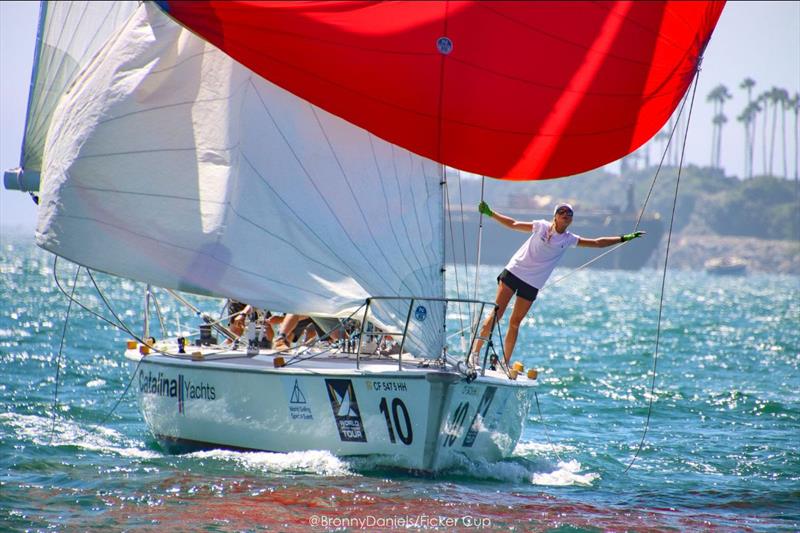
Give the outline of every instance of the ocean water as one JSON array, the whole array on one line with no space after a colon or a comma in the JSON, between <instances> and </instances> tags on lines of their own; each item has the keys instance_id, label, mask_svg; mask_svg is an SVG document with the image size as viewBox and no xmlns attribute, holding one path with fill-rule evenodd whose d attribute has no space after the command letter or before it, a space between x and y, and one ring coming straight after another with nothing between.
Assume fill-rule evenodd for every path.
<instances>
[{"instance_id":1,"label":"ocean water","mask_svg":"<svg viewBox=\"0 0 800 533\"><path fill-rule=\"evenodd\" d=\"M166 454L148 432L128 386L132 375L122 356L126 335L73 306L64 338L58 381L56 366L68 303L53 281L53 257L33 246L28 237L3 236L0 263L0 466L0 530L117 531L398 531L402 530L627 531L800 531L800 279L760 274L728 278L697 272L669 271L664 299L661 339L649 429L637 460L625 474L639 444L648 412L661 272L580 271L542 292L522 329L514 358L540 370L539 405L532 408L513 458L497 463L471 463L429 478L378 468L368 460L343 460L323 451L284 454L208 451L179 455ZM121 318L132 327L141 330L142 285L96 274L97 281ZM109 316L86 274L79 276L75 296L94 310ZM170 330L178 331L194 324L189 313L175 319L175 304L162 298ZM480 297L492 299L497 266L481 270ZM61 260L56 270L66 290L71 286L76 267ZM475 275L460 268L458 283L463 292ZM208 310L219 311L217 301L201 300ZM455 288L455 272L451 269L448 286ZM53 410L56 385L59 403Z\"/></svg>"}]
</instances>

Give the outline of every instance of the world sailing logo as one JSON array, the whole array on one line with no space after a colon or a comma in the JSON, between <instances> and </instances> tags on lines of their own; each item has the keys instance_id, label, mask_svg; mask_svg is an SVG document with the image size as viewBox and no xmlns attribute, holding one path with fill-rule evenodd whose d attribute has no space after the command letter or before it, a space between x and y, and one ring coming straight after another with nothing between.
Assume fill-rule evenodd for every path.
<instances>
[{"instance_id":1,"label":"world sailing logo","mask_svg":"<svg viewBox=\"0 0 800 533\"><path fill-rule=\"evenodd\" d=\"M166 377L161 371L155 376L150 370L146 375L143 370L139 372L139 389L141 394L149 394L164 397L176 398L178 405L178 412L184 415L185 403L186 399L195 400L208 400L212 401L216 399L216 392L214 386L204 382L196 383L185 379L183 374L178 374L177 378L172 378Z\"/></svg>"},{"instance_id":2,"label":"world sailing logo","mask_svg":"<svg viewBox=\"0 0 800 533\"><path fill-rule=\"evenodd\" d=\"M326 379L325 381L331 405L336 422L341 441L360 442L365 442L367 441L359 408L354 389L351 380L347 379Z\"/></svg>"}]
</instances>

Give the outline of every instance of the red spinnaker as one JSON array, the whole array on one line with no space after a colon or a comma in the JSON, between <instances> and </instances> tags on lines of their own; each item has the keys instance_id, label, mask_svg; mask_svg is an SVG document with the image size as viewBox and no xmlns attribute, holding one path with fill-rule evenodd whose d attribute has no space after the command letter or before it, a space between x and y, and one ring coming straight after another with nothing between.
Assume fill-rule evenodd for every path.
<instances>
[{"instance_id":1,"label":"red spinnaker","mask_svg":"<svg viewBox=\"0 0 800 533\"><path fill-rule=\"evenodd\" d=\"M172 17L263 77L310 102L408 150L460 169L497 178L527 180L561 177L593 169L628 154L650 139L667 121L691 83L700 58L724 6L724 2L658 1L481 2L477 1L423 2L287 2L227 1L158 2Z\"/></svg>"}]
</instances>

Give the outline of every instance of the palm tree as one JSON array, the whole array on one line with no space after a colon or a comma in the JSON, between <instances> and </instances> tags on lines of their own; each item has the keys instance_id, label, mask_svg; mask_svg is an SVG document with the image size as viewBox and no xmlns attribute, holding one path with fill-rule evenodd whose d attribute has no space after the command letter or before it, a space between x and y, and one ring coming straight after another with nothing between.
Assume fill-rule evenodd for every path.
<instances>
[{"instance_id":1,"label":"palm tree","mask_svg":"<svg viewBox=\"0 0 800 533\"><path fill-rule=\"evenodd\" d=\"M755 102L750 102L745 108L739 116L737 116L737 121L742 122L745 132L745 140L744 161L745 177L752 177L752 157L753 153L751 148L753 143L752 136L753 131L752 124L754 123L756 114L759 106Z\"/></svg>"},{"instance_id":2,"label":"palm tree","mask_svg":"<svg viewBox=\"0 0 800 533\"><path fill-rule=\"evenodd\" d=\"M767 167L768 163L767 158L767 137L766 130L767 132L768 113L770 97L770 91L765 91L759 95L757 102L761 105L764 113L764 118L762 122L762 163L763 175L768 175Z\"/></svg>"},{"instance_id":3,"label":"palm tree","mask_svg":"<svg viewBox=\"0 0 800 533\"><path fill-rule=\"evenodd\" d=\"M798 128L798 115L800 115L800 93L795 93L793 98L788 99L788 104L789 108L794 114L794 131L795 137L794 141L795 165L795 173L796 190L798 185L798 152L800 149L800 142L798 142L798 136L800 132Z\"/></svg>"},{"instance_id":4,"label":"palm tree","mask_svg":"<svg viewBox=\"0 0 800 533\"><path fill-rule=\"evenodd\" d=\"M786 141L786 113L789 108L789 95L787 89L778 89L776 92L776 97L777 103L779 103L781 107L782 131L782 144L783 166L783 177L788 177Z\"/></svg>"},{"instance_id":5,"label":"palm tree","mask_svg":"<svg viewBox=\"0 0 800 533\"><path fill-rule=\"evenodd\" d=\"M710 165L713 169L716 158L716 145L717 131L718 127L715 119L719 112L719 104L721 97L720 86L717 86L709 92L705 100L712 103L713 111L712 124L714 125L712 128L711 154L710 159Z\"/></svg>"},{"instance_id":6,"label":"palm tree","mask_svg":"<svg viewBox=\"0 0 800 533\"><path fill-rule=\"evenodd\" d=\"M778 107L783 105L783 99L786 92L785 90L773 86L771 90L766 93L767 97L767 101L772 103L773 114L772 119L772 126L770 143L769 166L768 165L769 175L773 176L773 166L775 143L775 138L777 126L777 117Z\"/></svg>"},{"instance_id":7,"label":"palm tree","mask_svg":"<svg viewBox=\"0 0 800 533\"><path fill-rule=\"evenodd\" d=\"M724 102L732 97L725 85L719 84L707 94L707 101L712 102L714 109L714 116L712 120L714 127L712 130L712 143L711 166L715 166L719 167L720 160L721 138L721 131L723 126L727 119L722 120L718 118L723 112Z\"/></svg>"},{"instance_id":8,"label":"palm tree","mask_svg":"<svg viewBox=\"0 0 800 533\"><path fill-rule=\"evenodd\" d=\"M747 90L748 96L748 104L752 102L752 90L756 82L751 77L746 77L740 84L740 88Z\"/></svg>"},{"instance_id":9,"label":"palm tree","mask_svg":"<svg viewBox=\"0 0 800 533\"><path fill-rule=\"evenodd\" d=\"M752 92L756 82L748 76L740 83L739 87L747 91L748 99L748 104L740 117L744 115L745 139L745 175L752 178L753 170L754 132L755 120L757 113L760 109L753 109Z\"/></svg>"},{"instance_id":10,"label":"palm tree","mask_svg":"<svg viewBox=\"0 0 800 533\"><path fill-rule=\"evenodd\" d=\"M728 120L724 113L720 112L713 119L713 123L717 130L717 137L716 141L717 143L715 151L716 156L716 160L713 165L716 168L721 168L721 150L722 128Z\"/></svg>"},{"instance_id":11,"label":"palm tree","mask_svg":"<svg viewBox=\"0 0 800 533\"><path fill-rule=\"evenodd\" d=\"M756 129L758 114L763 110L758 100L754 100L748 106L751 110L750 136L749 155L749 160L750 164L749 171L749 176L752 177L754 173L754 156L756 140Z\"/></svg>"}]
</instances>

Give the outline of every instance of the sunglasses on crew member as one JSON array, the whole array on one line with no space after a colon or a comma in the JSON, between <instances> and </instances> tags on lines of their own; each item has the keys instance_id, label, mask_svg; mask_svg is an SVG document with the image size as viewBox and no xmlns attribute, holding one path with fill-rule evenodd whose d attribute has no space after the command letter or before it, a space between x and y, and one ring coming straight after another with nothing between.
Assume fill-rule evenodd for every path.
<instances>
[{"instance_id":1,"label":"sunglasses on crew member","mask_svg":"<svg viewBox=\"0 0 800 533\"><path fill-rule=\"evenodd\" d=\"M566 215L572 217L573 215L573 211L566 208L562 208L556 211L556 213L559 215Z\"/></svg>"}]
</instances>

